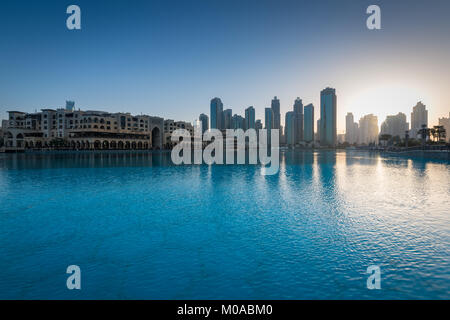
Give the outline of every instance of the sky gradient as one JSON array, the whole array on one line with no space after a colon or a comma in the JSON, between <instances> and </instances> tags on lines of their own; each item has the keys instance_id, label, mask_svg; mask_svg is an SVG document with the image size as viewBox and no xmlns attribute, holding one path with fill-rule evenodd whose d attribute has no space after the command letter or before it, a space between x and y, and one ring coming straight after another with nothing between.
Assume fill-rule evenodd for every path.
<instances>
[{"instance_id":1,"label":"sky gradient","mask_svg":"<svg viewBox=\"0 0 450 320\"><path fill-rule=\"evenodd\" d=\"M209 114L209 100L216 96L221 97L225 108L232 108L234 113L244 114L244 109L251 105L255 107L257 118L264 120L264 109L275 95L281 99L282 124L297 95L305 104L314 103L317 117L321 90L328 86L336 88L338 99L338 133L345 131L345 114L352 111L357 121L363 114L374 113L381 123L388 114L406 113L409 122L411 109L420 99L428 107L430 125L437 124L438 117L448 116L450 109L450 0L417 1L411 0L368 1L364 0L296 1L229 0L191 1L6 1L0 1L0 118L6 118L6 111L16 109L29 112L43 108L63 106L67 99L75 100L77 108L150 114L178 120L194 121L201 112ZM82 15L82 30L71 31L66 28L66 7L72 4L80 5ZM366 28L366 9L371 3L381 6L382 30L371 31Z\"/></svg>"}]
</instances>

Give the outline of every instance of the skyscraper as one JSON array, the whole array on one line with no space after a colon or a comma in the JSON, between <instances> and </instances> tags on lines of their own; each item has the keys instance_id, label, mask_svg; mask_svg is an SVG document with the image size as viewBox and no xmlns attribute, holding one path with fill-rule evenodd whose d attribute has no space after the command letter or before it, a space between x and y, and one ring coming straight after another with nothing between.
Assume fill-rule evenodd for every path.
<instances>
[{"instance_id":1,"label":"skyscraper","mask_svg":"<svg viewBox=\"0 0 450 320\"><path fill-rule=\"evenodd\" d=\"M354 118L353 114L349 112L346 116L346 126L345 141L349 143L349 144L353 144L357 143L358 139L358 123L354 122Z\"/></svg>"},{"instance_id":2,"label":"skyscraper","mask_svg":"<svg viewBox=\"0 0 450 320\"><path fill-rule=\"evenodd\" d=\"M335 89L331 88L327 88L321 91L321 98L320 121L320 144L324 146L330 146L334 147L336 145L337 135L337 99Z\"/></svg>"},{"instance_id":3,"label":"skyscraper","mask_svg":"<svg viewBox=\"0 0 450 320\"><path fill-rule=\"evenodd\" d=\"M244 118L242 116L235 114L235 116L234 114L231 121L232 121L231 129L244 129L245 123Z\"/></svg>"},{"instance_id":4,"label":"skyscraper","mask_svg":"<svg viewBox=\"0 0 450 320\"><path fill-rule=\"evenodd\" d=\"M262 129L263 127L262 122L259 118L257 121L256 119L255 125L255 129L258 130Z\"/></svg>"},{"instance_id":5,"label":"skyscraper","mask_svg":"<svg viewBox=\"0 0 450 320\"><path fill-rule=\"evenodd\" d=\"M223 129L223 104L221 100L221 99L216 97L211 100L210 108L211 122L211 129Z\"/></svg>"},{"instance_id":6,"label":"skyscraper","mask_svg":"<svg viewBox=\"0 0 450 320\"><path fill-rule=\"evenodd\" d=\"M245 129L255 129L255 110L253 106L249 106L245 111Z\"/></svg>"},{"instance_id":7,"label":"skyscraper","mask_svg":"<svg viewBox=\"0 0 450 320\"><path fill-rule=\"evenodd\" d=\"M273 120L274 118L272 108L265 108L265 129L273 129Z\"/></svg>"},{"instance_id":8,"label":"skyscraper","mask_svg":"<svg viewBox=\"0 0 450 320\"><path fill-rule=\"evenodd\" d=\"M427 128L428 126L428 111L426 110L426 106L420 101L413 107L413 111L411 114L411 129L410 136L414 138L416 137L418 132L422 127L424 124Z\"/></svg>"},{"instance_id":9,"label":"skyscraper","mask_svg":"<svg viewBox=\"0 0 450 320\"><path fill-rule=\"evenodd\" d=\"M281 118L280 111L280 100L275 96L271 103L271 107L273 114L273 121L272 128L275 129L280 129L281 124L280 119Z\"/></svg>"},{"instance_id":10,"label":"skyscraper","mask_svg":"<svg viewBox=\"0 0 450 320\"><path fill-rule=\"evenodd\" d=\"M203 133L209 129L209 117L207 115L202 113L199 117L199 120L202 126L202 133Z\"/></svg>"},{"instance_id":11,"label":"skyscraper","mask_svg":"<svg viewBox=\"0 0 450 320\"><path fill-rule=\"evenodd\" d=\"M393 137L399 136L397 137L404 138L405 136L405 132L409 130L409 124L406 120L406 115L400 112L396 115L389 115L385 118L387 119L382 123L381 127L380 134L386 134L390 135Z\"/></svg>"},{"instance_id":12,"label":"skyscraper","mask_svg":"<svg viewBox=\"0 0 450 320\"><path fill-rule=\"evenodd\" d=\"M370 115L366 115L359 120L359 139L358 139L361 144L365 144L367 145L372 143L376 143L378 140L379 129L378 128L378 117L372 114L368 114Z\"/></svg>"},{"instance_id":13,"label":"skyscraper","mask_svg":"<svg viewBox=\"0 0 450 320\"><path fill-rule=\"evenodd\" d=\"M314 108L313 104L308 104L308 105L304 107L304 129L303 140L307 142L312 142L314 139Z\"/></svg>"},{"instance_id":14,"label":"skyscraper","mask_svg":"<svg viewBox=\"0 0 450 320\"><path fill-rule=\"evenodd\" d=\"M321 142L320 141L320 117L317 121L317 127L316 125L317 130L316 128L317 132L316 130L315 141Z\"/></svg>"},{"instance_id":15,"label":"skyscraper","mask_svg":"<svg viewBox=\"0 0 450 320\"><path fill-rule=\"evenodd\" d=\"M285 141L287 145L291 146L295 145L296 142L295 137L296 137L295 132L295 112L291 111L290 111L286 113L285 120Z\"/></svg>"},{"instance_id":16,"label":"skyscraper","mask_svg":"<svg viewBox=\"0 0 450 320\"><path fill-rule=\"evenodd\" d=\"M274 124L274 120L273 109L271 108L265 108L265 127L267 130L267 145L270 145L271 143L271 129L273 129Z\"/></svg>"},{"instance_id":17,"label":"skyscraper","mask_svg":"<svg viewBox=\"0 0 450 320\"><path fill-rule=\"evenodd\" d=\"M304 140L303 135L303 105L302 101L298 96L294 103L293 110L294 108L294 139L295 143L293 144L299 143Z\"/></svg>"},{"instance_id":18,"label":"skyscraper","mask_svg":"<svg viewBox=\"0 0 450 320\"><path fill-rule=\"evenodd\" d=\"M232 109L227 109L223 111L223 129L231 129L232 127Z\"/></svg>"}]
</instances>

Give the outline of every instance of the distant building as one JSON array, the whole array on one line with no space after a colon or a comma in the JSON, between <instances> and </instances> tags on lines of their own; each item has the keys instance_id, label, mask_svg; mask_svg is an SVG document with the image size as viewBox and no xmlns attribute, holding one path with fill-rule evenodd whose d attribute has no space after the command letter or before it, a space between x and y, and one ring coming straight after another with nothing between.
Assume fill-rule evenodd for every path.
<instances>
[{"instance_id":1,"label":"distant building","mask_svg":"<svg viewBox=\"0 0 450 320\"><path fill-rule=\"evenodd\" d=\"M346 118L346 126L345 141L349 143L349 144L353 144L358 143L358 130L359 128L358 123L354 122L354 117L352 113L347 113Z\"/></svg>"},{"instance_id":2,"label":"distant building","mask_svg":"<svg viewBox=\"0 0 450 320\"><path fill-rule=\"evenodd\" d=\"M290 111L286 113L285 120L285 143L289 146L293 146L296 144L295 125L295 113L292 111Z\"/></svg>"},{"instance_id":3,"label":"distant building","mask_svg":"<svg viewBox=\"0 0 450 320\"><path fill-rule=\"evenodd\" d=\"M317 130L315 136L315 141L320 142L320 119L318 119L317 122L317 127L316 125Z\"/></svg>"},{"instance_id":4,"label":"distant building","mask_svg":"<svg viewBox=\"0 0 450 320\"><path fill-rule=\"evenodd\" d=\"M239 115L236 114L232 116L232 125L230 129L245 129L245 121L243 117Z\"/></svg>"},{"instance_id":5,"label":"distant building","mask_svg":"<svg viewBox=\"0 0 450 320\"><path fill-rule=\"evenodd\" d=\"M450 142L450 113L449 111L449 116L448 118L442 117L444 118L439 118L439 125L444 127L446 135L446 141Z\"/></svg>"},{"instance_id":6,"label":"distant building","mask_svg":"<svg viewBox=\"0 0 450 320\"><path fill-rule=\"evenodd\" d=\"M75 111L75 102L73 101L66 101L66 111L71 112Z\"/></svg>"},{"instance_id":7,"label":"distant building","mask_svg":"<svg viewBox=\"0 0 450 320\"><path fill-rule=\"evenodd\" d=\"M199 117L199 120L202 126L202 133L203 133L208 130L209 130L209 117L205 114L201 113Z\"/></svg>"},{"instance_id":8,"label":"distant building","mask_svg":"<svg viewBox=\"0 0 450 320\"><path fill-rule=\"evenodd\" d=\"M322 90L320 96L321 96L320 123L320 144L324 146L335 146L337 138L337 99L335 89L331 88L327 88Z\"/></svg>"},{"instance_id":9,"label":"distant building","mask_svg":"<svg viewBox=\"0 0 450 320\"><path fill-rule=\"evenodd\" d=\"M314 108L313 104L308 104L308 105L304 107L304 129L303 140L307 142L311 142L314 141Z\"/></svg>"},{"instance_id":10,"label":"distant building","mask_svg":"<svg viewBox=\"0 0 450 320\"><path fill-rule=\"evenodd\" d=\"M257 121L256 119L255 125L255 129L258 130L259 130L263 128L262 121L258 119Z\"/></svg>"},{"instance_id":11,"label":"distant building","mask_svg":"<svg viewBox=\"0 0 450 320\"><path fill-rule=\"evenodd\" d=\"M271 103L272 115L273 118L272 123L272 129L280 129L281 123L280 104L280 100L275 96Z\"/></svg>"},{"instance_id":12,"label":"distant building","mask_svg":"<svg viewBox=\"0 0 450 320\"><path fill-rule=\"evenodd\" d=\"M411 114L411 126L410 137L415 138L417 137L418 132L422 127L424 124L427 128L428 126L428 110L427 112L426 107L422 102L418 102L413 108L413 110Z\"/></svg>"},{"instance_id":13,"label":"distant building","mask_svg":"<svg viewBox=\"0 0 450 320\"><path fill-rule=\"evenodd\" d=\"M265 129L267 129L267 139L268 139L267 143L268 145L271 144L271 129L274 129L274 118L273 109L271 108L265 108Z\"/></svg>"},{"instance_id":14,"label":"distant building","mask_svg":"<svg viewBox=\"0 0 450 320\"><path fill-rule=\"evenodd\" d=\"M406 120L406 115L400 112L396 115L389 115L387 116L385 121L381 124L380 134L387 134L393 136L391 137L395 137L397 136L404 139L406 131L409 131L409 124Z\"/></svg>"},{"instance_id":15,"label":"distant building","mask_svg":"<svg viewBox=\"0 0 450 320\"><path fill-rule=\"evenodd\" d=\"M295 101L293 106L294 116L294 133L295 131L294 138L295 144L299 143L304 140L303 133L303 105L302 101L298 96Z\"/></svg>"},{"instance_id":16,"label":"distant building","mask_svg":"<svg viewBox=\"0 0 450 320\"><path fill-rule=\"evenodd\" d=\"M245 111L245 129L255 129L255 110L253 106L249 106Z\"/></svg>"},{"instance_id":17,"label":"distant building","mask_svg":"<svg viewBox=\"0 0 450 320\"><path fill-rule=\"evenodd\" d=\"M216 97L211 100L210 107L210 122L211 120L210 128L213 129L223 129L223 104L221 100L221 99Z\"/></svg>"},{"instance_id":18,"label":"distant building","mask_svg":"<svg viewBox=\"0 0 450 320\"><path fill-rule=\"evenodd\" d=\"M273 129L273 112L271 108L265 108L265 129Z\"/></svg>"},{"instance_id":19,"label":"distant building","mask_svg":"<svg viewBox=\"0 0 450 320\"><path fill-rule=\"evenodd\" d=\"M368 145L372 143L377 143L378 141L379 130L378 125L378 117L372 114L368 114L370 115L366 115L359 120L359 137L358 139L360 144L363 144Z\"/></svg>"},{"instance_id":20,"label":"distant building","mask_svg":"<svg viewBox=\"0 0 450 320\"><path fill-rule=\"evenodd\" d=\"M223 111L223 122L224 124L223 129L231 129L232 127L232 109L227 109Z\"/></svg>"}]
</instances>

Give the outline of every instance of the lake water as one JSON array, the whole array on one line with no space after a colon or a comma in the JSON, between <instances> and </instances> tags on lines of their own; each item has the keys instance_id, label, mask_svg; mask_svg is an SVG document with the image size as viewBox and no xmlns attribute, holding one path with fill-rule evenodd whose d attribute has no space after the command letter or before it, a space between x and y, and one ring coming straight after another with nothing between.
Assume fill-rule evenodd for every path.
<instances>
[{"instance_id":1,"label":"lake water","mask_svg":"<svg viewBox=\"0 0 450 320\"><path fill-rule=\"evenodd\" d=\"M279 175L262 176L258 165L173 166L170 160L170 153L111 153L95 154L83 153L44 155L32 154L0 155L0 298L7 299L353 299L450 299L450 165L448 161L412 160L401 158L387 158L370 153L322 151L318 152L282 152ZM70 264L81 267L81 290L68 290L66 269ZM370 264L381 267L381 290L368 290L366 269Z\"/></svg>"}]
</instances>

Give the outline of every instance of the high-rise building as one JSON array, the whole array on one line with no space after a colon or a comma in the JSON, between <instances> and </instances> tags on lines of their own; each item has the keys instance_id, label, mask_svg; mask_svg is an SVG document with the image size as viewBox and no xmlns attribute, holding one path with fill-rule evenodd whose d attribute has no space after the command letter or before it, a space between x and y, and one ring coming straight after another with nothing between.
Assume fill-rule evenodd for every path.
<instances>
[{"instance_id":1,"label":"high-rise building","mask_svg":"<svg viewBox=\"0 0 450 320\"><path fill-rule=\"evenodd\" d=\"M314 139L314 108L313 104L308 104L308 105L304 107L304 124L303 128L304 128L303 140L307 142L312 142Z\"/></svg>"},{"instance_id":2,"label":"high-rise building","mask_svg":"<svg viewBox=\"0 0 450 320\"><path fill-rule=\"evenodd\" d=\"M216 97L211 100L210 109L210 116L211 126L210 124L211 129L223 129L223 104L221 100L221 99Z\"/></svg>"},{"instance_id":3,"label":"high-rise building","mask_svg":"<svg viewBox=\"0 0 450 320\"><path fill-rule=\"evenodd\" d=\"M369 144L373 143L377 143L378 139L379 130L378 125L378 117L372 114L368 114L370 115L366 115L359 120L359 143L368 145Z\"/></svg>"},{"instance_id":4,"label":"high-rise building","mask_svg":"<svg viewBox=\"0 0 450 320\"><path fill-rule=\"evenodd\" d=\"M253 106L249 106L245 111L245 129L255 129L255 110Z\"/></svg>"},{"instance_id":5,"label":"high-rise building","mask_svg":"<svg viewBox=\"0 0 450 320\"><path fill-rule=\"evenodd\" d=\"M201 113L199 117L199 120L202 126L202 133L203 133L208 130L209 130L209 117L205 114Z\"/></svg>"},{"instance_id":6,"label":"high-rise building","mask_svg":"<svg viewBox=\"0 0 450 320\"><path fill-rule=\"evenodd\" d=\"M418 132L422 127L424 124L427 128L428 126L428 111L426 110L426 106L420 101L413 107L413 111L411 114L411 126L410 137L416 138L415 137L417 136Z\"/></svg>"},{"instance_id":7,"label":"high-rise building","mask_svg":"<svg viewBox=\"0 0 450 320\"><path fill-rule=\"evenodd\" d=\"M221 129L231 129L232 127L232 109L227 109L223 111L223 128Z\"/></svg>"},{"instance_id":8,"label":"high-rise building","mask_svg":"<svg viewBox=\"0 0 450 320\"><path fill-rule=\"evenodd\" d=\"M320 117L317 121L317 124L316 129L317 127L316 131L317 129L315 136L315 141L320 142Z\"/></svg>"},{"instance_id":9,"label":"high-rise building","mask_svg":"<svg viewBox=\"0 0 450 320\"><path fill-rule=\"evenodd\" d=\"M444 127L446 135L446 141L450 142L450 111L449 113L449 117L447 118L443 117L438 119L439 123L439 125Z\"/></svg>"},{"instance_id":10,"label":"high-rise building","mask_svg":"<svg viewBox=\"0 0 450 320\"><path fill-rule=\"evenodd\" d=\"M274 123L274 118L273 109L271 108L265 108L265 129L267 129L267 144L270 145L271 143L271 129L273 129Z\"/></svg>"},{"instance_id":11,"label":"high-rise building","mask_svg":"<svg viewBox=\"0 0 450 320\"><path fill-rule=\"evenodd\" d=\"M299 143L304 140L303 135L303 105L302 101L298 96L296 100L295 100L293 108L294 112L294 137L295 143Z\"/></svg>"},{"instance_id":12,"label":"high-rise building","mask_svg":"<svg viewBox=\"0 0 450 320\"><path fill-rule=\"evenodd\" d=\"M353 144L358 143L358 130L359 128L358 123L354 122L354 118L353 114L349 112L346 116L346 126L345 141L349 143L349 144Z\"/></svg>"},{"instance_id":13,"label":"high-rise building","mask_svg":"<svg viewBox=\"0 0 450 320\"><path fill-rule=\"evenodd\" d=\"M335 89L331 88L327 88L321 91L320 127L320 144L324 146L330 146L334 147L336 145L337 133L337 99Z\"/></svg>"},{"instance_id":14,"label":"high-rise building","mask_svg":"<svg viewBox=\"0 0 450 320\"><path fill-rule=\"evenodd\" d=\"M272 128L275 129L280 129L281 124L280 105L280 100L275 96L271 103L271 107L273 115L273 123Z\"/></svg>"},{"instance_id":15,"label":"high-rise building","mask_svg":"<svg viewBox=\"0 0 450 320\"><path fill-rule=\"evenodd\" d=\"M397 136L404 139L406 131L409 131L409 124L406 120L406 115L400 112L396 115L389 115L387 116L385 121L382 123L381 127L380 134L387 134L393 136L391 137L395 137Z\"/></svg>"},{"instance_id":16,"label":"high-rise building","mask_svg":"<svg viewBox=\"0 0 450 320\"><path fill-rule=\"evenodd\" d=\"M234 114L231 121L232 123L231 129L245 129L245 121L243 117L239 115L235 114L235 116Z\"/></svg>"},{"instance_id":17,"label":"high-rise building","mask_svg":"<svg viewBox=\"0 0 450 320\"><path fill-rule=\"evenodd\" d=\"M262 122L259 118L257 121L256 119L255 125L255 129L258 130L262 129L263 127Z\"/></svg>"},{"instance_id":18,"label":"high-rise building","mask_svg":"<svg viewBox=\"0 0 450 320\"><path fill-rule=\"evenodd\" d=\"M75 102L73 101L66 101L66 111L71 112L75 111Z\"/></svg>"},{"instance_id":19,"label":"high-rise building","mask_svg":"<svg viewBox=\"0 0 450 320\"><path fill-rule=\"evenodd\" d=\"M272 109L270 108L265 108L265 129L273 129L273 118L274 118Z\"/></svg>"},{"instance_id":20,"label":"high-rise building","mask_svg":"<svg viewBox=\"0 0 450 320\"><path fill-rule=\"evenodd\" d=\"M290 146L292 146L296 144L296 142L295 137L296 139L295 130L295 112L291 111L290 111L286 113L285 120L285 143Z\"/></svg>"}]
</instances>

